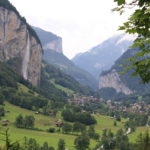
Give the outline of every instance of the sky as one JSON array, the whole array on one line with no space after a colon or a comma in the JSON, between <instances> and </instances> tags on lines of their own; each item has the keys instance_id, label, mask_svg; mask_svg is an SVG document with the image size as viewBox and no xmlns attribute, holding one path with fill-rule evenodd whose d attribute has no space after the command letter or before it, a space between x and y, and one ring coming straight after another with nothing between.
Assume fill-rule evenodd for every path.
<instances>
[{"instance_id":1,"label":"sky","mask_svg":"<svg viewBox=\"0 0 150 150\"><path fill-rule=\"evenodd\" d=\"M77 54L86 51L99 44L103 41L112 36L120 33L120 31L116 31L121 24L126 21L131 12L128 11L122 16L119 15L119 13L110 11L117 5L111 0L41 0L9 0L17 9L21 15L25 17L28 23L32 25L54 33L63 38L63 51L66 56L71 59Z\"/></svg>"}]
</instances>

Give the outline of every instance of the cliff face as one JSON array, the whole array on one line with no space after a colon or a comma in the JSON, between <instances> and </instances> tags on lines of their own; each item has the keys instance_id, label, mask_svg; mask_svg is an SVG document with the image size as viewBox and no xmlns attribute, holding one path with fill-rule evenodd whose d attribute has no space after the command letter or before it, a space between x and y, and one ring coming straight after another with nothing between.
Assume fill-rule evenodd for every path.
<instances>
[{"instance_id":1,"label":"cliff face","mask_svg":"<svg viewBox=\"0 0 150 150\"><path fill-rule=\"evenodd\" d=\"M45 45L44 46L43 48L46 50L52 50L62 54L63 53L62 48L62 40L63 39L59 38L58 39L51 41Z\"/></svg>"},{"instance_id":2,"label":"cliff face","mask_svg":"<svg viewBox=\"0 0 150 150\"><path fill-rule=\"evenodd\" d=\"M114 69L109 73L108 73L105 75L100 76L100 81L99 86L100 90L102 88L113 88L115 89L117 93L121 92L127 95L129 95L133 93L133 91L128 88L121 80L118 73L117 73L115 69Z\"/></svg>"},{"instance_id":3,"label":"cliff face","mask_svg":"<svg viewBox=\"0 0 150 150\"><path fill-rule=\"evenodd\" d=\"M40 39L43 47L43 49L47 51L48 50L52 50L59 53L63 54L62 42L62 38L50 32L48 32L39 28L35 27L33 27Z\"/></svg>"},{"instance_id":4,"label":"cliff face","mask_svg":"<svg viewBox=\"0 0 150 150\"><path fill-rule=\"evenodd\" d=\"M120 96L119 94L123 93L126 95L135 94L136 92L139 96L140 93L141 95L144 93L149 93L150 87L150 83L146 84L141 84L141 80L139 76L132 76L132 73L134 73L134 70L132 69L128 70L128 72L124 74L119 74L119 72L123 72L125 71L124 67L127 67L121 64L124 64L131 65L130 62L126 61L128 59L133 57L140 51L139 48L135 48L133 49L129 49L118 59L117 59L115 63L110 70L106 71L103 72L100 77L99 86L101 93L102 94L106 95L108 91L109 92L110 89L109 88L115 89L115 90L118 94L118 96Z\"/></svg>"},{"instance_id":5,"label":"cliff face","mask_svg":"<svg viewBox=\"0 0 150 150\"><path fill-rule=\"evenodd\" d=\"M41 66L42 56L42 48L39 42L36 37L32 34L30 32L27 25L20 17L16 12L7 9L1 6L0 7L0 61L5 62L3 61L17 60L17 67L18 65L17 72L20 74L26 79L30 81L33 85L38 85L38 83L40 79Z\"/></svg>"}]
</instances>

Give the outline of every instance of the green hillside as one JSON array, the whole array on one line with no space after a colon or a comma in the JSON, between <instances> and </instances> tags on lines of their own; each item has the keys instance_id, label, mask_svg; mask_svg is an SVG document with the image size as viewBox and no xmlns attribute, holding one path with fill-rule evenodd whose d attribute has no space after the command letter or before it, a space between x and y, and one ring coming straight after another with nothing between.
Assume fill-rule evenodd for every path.
<instances>
[{"instance_id":1,"label":"green hillside","mask_svg":"<svg viewBox=\"0 0 150 150\"><path fill-rule=\"evenodd\" d=\"M80 84L85 86L89 86L90 88L97 89L97 80L89 73L88 72L81 69L75 65L65 56L64 55L51 50L45 50L44 53L44 60L50 64L54 65L55 66L65 73L69 75L79 82Z\"/></svg>"},{"instance_id":2,"label":"green hillside","mask_svg":"<svg viewBox=\"0 0 150 150\"><path fill-rule=\"evenodd\" d=\"M48 129L52 127L56 129L56 132L58 128L55 125L55 121L62 119L60 115L60 113L58 113L56 117L49 116L45 116L40 114L36 115L34 111L27 110L11 104L7 102L5 102L5 107L4 105L5 111L6 109L8 113L6 113L5 117L2 117L1 120L2 120L6 119L10 121L8 126L6 127L2 127L0 124L0 131L4 130L7 128L9 128L9 132L11 136L12 137L10 137L12 141L19 141L22 143L25 136L29 138L33 138L37 140L40 145L41 143L41 145L46 141L55 148L57 148L57 144L59 139L61 138L65 140L66 143L66 147L72 150L74 150L74 140L77 136L73 134L63 134L60 132L50 133L46 131ZM117 127L114 127L113 125L114 119L111 118L107 116L99 115L95 115L95 117L97 121L97 123L95 127L97 133L102 134L103 129L105 128L110 129L114 132L115 132L121 128L123 128L123 124L120 122L119 121ZM33 130L16 128L14 124L15 120L15 118L19 115L17 114L28 115L33 115L35 118L35 126L36 130ZM136 131L135 133L129 135L129 139L133 142L135 142L136 138L139 133L144 132L149 128L144 127L139 127ZM97 143L97 141L93 140L91 140L90 145L91 148L94 148ZM127 120L122 120L125 121Z\"/></svg>"},{"instance_id":3,"label":"green hillside","mask_svg":"<svg viewBox=\"0 0 150 150\"><path fill-rule=\"evenodd\" d=\"M43 63L41 78L41 83L40 85L42 90L45 91L52 87L55 87L55 89L63 91L65 93L70 94L68 95L75 93L79 93L85 95L92 95L93 93L91 89L87 87L81 86L75 79L68 75L62 72L60 69L56 68L52 65L46 64L48 63ZM53 90L53 94L57 91L55 90L54 92Z\"/></svg>"}]
</instances>

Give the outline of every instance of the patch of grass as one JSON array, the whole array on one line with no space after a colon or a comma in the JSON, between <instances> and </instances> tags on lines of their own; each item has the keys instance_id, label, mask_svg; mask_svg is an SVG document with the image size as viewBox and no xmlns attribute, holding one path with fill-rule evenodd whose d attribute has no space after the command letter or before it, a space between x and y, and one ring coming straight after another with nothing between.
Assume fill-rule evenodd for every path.
<instances>
[{"instance_id":1,"label":"patch of grass","mask_svg":"<svg viewBox=\"0 0 150 150\"><path fill-rule=\"evenodd\" d=\"M19 114L26 115L32 115L34 116L36 121L35 122L35 128L46 129L47 129L51 126L54 126L55 125L55 121L57 121L58 120L60 115L58 113L58 116L54 117L41 115L41 114L36 115L35 112L25 109L21 108L17 106L15 106L7 102L5 102L5 110L11 111L9 112L11 113L6 113L5 118L6 119L10 120L11 125L12 124L14 123L16 118Z\"/></svg>"},{"instance_id":2,"label":"patch of grass","mask_svg":"<svg viewBox=\"0 0 150 150\"><path fill-rule=\"evenodd\" d=\"M102 133L102 131L104 128L109 129L110 129L114 132L115 132L120 129L123 128L124 124L123 125L124 120L120 121L122 122L117 122L117 126L114 126L114 123L115 119L108 116L100 115L94 115L95 119L96 117L97 123L95 127L95 128L98 133Z\"/></svg>"},{"instance_id":3,"label":"patch of grass","mask_svg":"<svg viewBox=\"0 0 150 150\"><path fill-rule=\"evenodd\" d=\"M24 93L28 93L32 92L33 95L38 96L39 94L35 92L34 92L22 84L18 83L18 87L19 91Z\"/></svg>"},{"instance_id":4,"label":"patch of grass","mask_svg":"<svg viewBox=\"0 0 150 150\"><path fill-rule=\"evenodd\" d=\"M60 85L55 83L55 80L50 80L51 83L57 88L65 92L70 95L71 94L75 93L74 92L74 91L64 87Z\"/></svg>"}]
</instances>

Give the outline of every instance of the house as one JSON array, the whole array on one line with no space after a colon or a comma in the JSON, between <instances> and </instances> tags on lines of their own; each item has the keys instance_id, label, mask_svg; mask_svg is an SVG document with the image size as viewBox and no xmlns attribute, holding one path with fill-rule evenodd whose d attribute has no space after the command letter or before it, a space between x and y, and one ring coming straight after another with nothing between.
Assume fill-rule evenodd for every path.
<instances>
[{"instance_id":1,"label":"house","mask_svg":"<svg viewBox=\"0 0 150 150\"><path fill-rule=\"evenodd\" d=\"M62 127L64 123L62 121L58 121L54 124L58 127Z\"/></svg>"},{"instance_id":2,"label":"house","mask_svg":"<svg viewBox=\"0 0 150 150\"><path fill-rule=\"evenodd\" d=\"M9 120L2 120L2 126L7 126L9 124Z\"/></svg>"}]
</instances>

